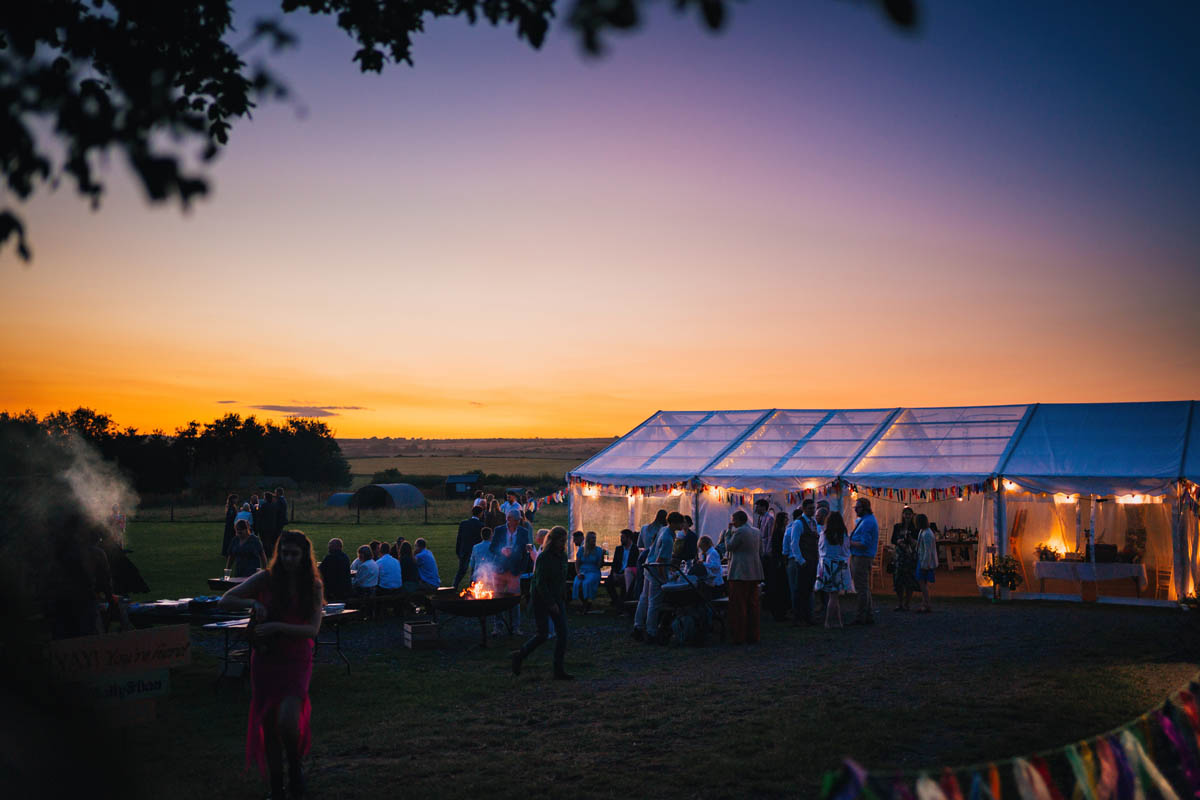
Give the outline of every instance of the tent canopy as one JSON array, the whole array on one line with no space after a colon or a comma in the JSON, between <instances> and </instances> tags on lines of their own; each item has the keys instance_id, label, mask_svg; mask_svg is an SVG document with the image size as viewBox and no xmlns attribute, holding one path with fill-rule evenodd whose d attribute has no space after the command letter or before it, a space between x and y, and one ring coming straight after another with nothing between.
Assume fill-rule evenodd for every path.
<instances>
[{"instance_id":1,"label":"tent canopy","mask_svg":"<svg viewBox=\"0 0 1200 800\"><path fill-rule=\"evenodd\" d=\"M1001 475L1035 491L1100 494L1161 493L1180 477L1200 481L1200 426L1193 401L1176 402L1018 405L967 407L825 410L785 409L729 411L659 411L618 441L571 472L567 477L603 484L645 486L692 481L746 491L771 491L806 488L838 478L876 488L941 488L980 482Z\"/></svg>"}]
</instances>

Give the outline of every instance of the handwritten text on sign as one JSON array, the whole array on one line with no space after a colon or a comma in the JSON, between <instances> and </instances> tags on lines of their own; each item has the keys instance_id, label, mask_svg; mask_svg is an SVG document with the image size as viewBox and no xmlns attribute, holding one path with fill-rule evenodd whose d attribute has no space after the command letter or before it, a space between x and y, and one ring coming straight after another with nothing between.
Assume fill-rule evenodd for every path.
<instances>
[{"instance_id":1,"label":"handwritten text on sign","mask_svg":"<svg viewBox=\"0 0 1200 800\"><path fill-rule=\"evenodd\" d=\"M131 632L76 638L52 642L49 647L49 661L53 677L60 680L82 680L90 676L133 671L143 672L190 663L190 644L188 626L178 625Z\"/></svg>"}]
</instances>

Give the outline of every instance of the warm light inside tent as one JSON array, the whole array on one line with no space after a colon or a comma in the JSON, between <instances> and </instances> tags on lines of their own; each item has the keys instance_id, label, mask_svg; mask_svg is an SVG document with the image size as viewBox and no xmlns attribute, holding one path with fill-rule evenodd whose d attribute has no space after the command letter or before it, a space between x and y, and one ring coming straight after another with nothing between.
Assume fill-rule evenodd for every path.
<instances>
[{"instance_id":1,"label":"warm light inside tent","mask_svg":"<svg viewBox=\"0 0 1200 800\"><path fill-rule=\"evenodd\" d=\"M1060 493L1056 493L1054 496L1054 502L1057 504L1071 504L1077 502L1078 499L1078 495L1071 494L1071 495Z\"/></svg>"},{"instance_id":2,"label":"warm light inside tent","mask_svg":"<svg viewBox=\"0 0 1200 800\"><path fill-rule=\"evenodd\" d=\"M680 487L676 487L671 489L670 494L671 496L676 497L682 495L683 491Z\"/></svg>"},{"instance_id":3,"label":"warm light inside tent","mask_svg":"<svg viewBox=\"0 0 1200 800\"><path fill-rule=\"evenodd\" d=\"M595 487L589 486L584 488L582 493L586 497L597 497L599 493L598 489Z\"/></svg>"},{"instance_id":4,"label":"warm light inside tent","mask_svg":"<svg viewBox=\"0 0 1200 800\"><path fill-rule=\"evenodd\" d=\"M1133 504L1138 505L1151 502L1151 500L1148 496L1139 494L1128 494L1130 495L1117 496L1116 500L1118 504Z\"/></svg>"},{"instance_id":5,"label":"warm light inside tent","mask_svg":"<svg viewBox=\"0 0 1200 800\"><path fill-rule=\"evenodd\" d=\"M1020 491L1019 485L1012 481L1006 479L1003 483L1005 491L1013 492Z\"/></svg>"}]
</instances>

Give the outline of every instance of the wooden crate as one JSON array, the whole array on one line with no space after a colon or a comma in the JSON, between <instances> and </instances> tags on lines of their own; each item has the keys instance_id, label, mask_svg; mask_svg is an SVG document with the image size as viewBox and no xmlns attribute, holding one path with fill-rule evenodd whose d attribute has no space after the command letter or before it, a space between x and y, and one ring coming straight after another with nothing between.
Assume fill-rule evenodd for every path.
<instances>
[{"instance_id":1,"label":"wooden crate","mask_svg":"<svg viewBox=\"0 0 1200 800\"><path fill-rule=\"evenodd\" d=\"M404 624L404 644L407 649L430 649L438 647L440 643L438 628L434 623L410 622Z\"/></svg>"}]
</instances>

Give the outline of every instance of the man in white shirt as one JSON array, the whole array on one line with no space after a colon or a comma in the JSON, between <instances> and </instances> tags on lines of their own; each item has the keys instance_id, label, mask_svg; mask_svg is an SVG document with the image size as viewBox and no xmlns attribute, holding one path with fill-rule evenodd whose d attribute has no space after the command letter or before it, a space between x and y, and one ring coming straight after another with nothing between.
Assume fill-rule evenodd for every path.
<instances>
[{"instance_id":1,"label":"man in white shirt","mask_svg":"<svg viewBox=\"0 0 1200 800\"><path fill-rule=\"evenodd\" d=\"M506 516L511 512L515 511L519 514L523 513L522 504L518 501L516 492L508 492L506 496L506 501L500 505L500 509Z\"/></svg>"},{"instance_id":2,"label":"man in white shirt","mask_svg":"<svg viewBox=\"0 0 1200 800\"><path fill-rule=\"evenodd\" d=\"M663 585L667 580L676 534L684 529L685 523L683 515L677 512L673 512L666 517L667 525L660 530L646 557L645 562L643 591L638 604L635 616L634 639L654 643L658 641L659 625L663 595Z\"/></svg>"},{"instance_id":3,"label":"man in white shirt","mask_svg":"<svg viewBox=\"0 0 1200 800\"><path fill-rule=\"evenodd\" d=\"M385 542L380 545L381 553L380 558L375 562L378 569L378 586L380 592L385 592L399 590L403 586L402 572L399 562L395 557L391 555L389 545Z\"/></svg>"}]
</instances>

